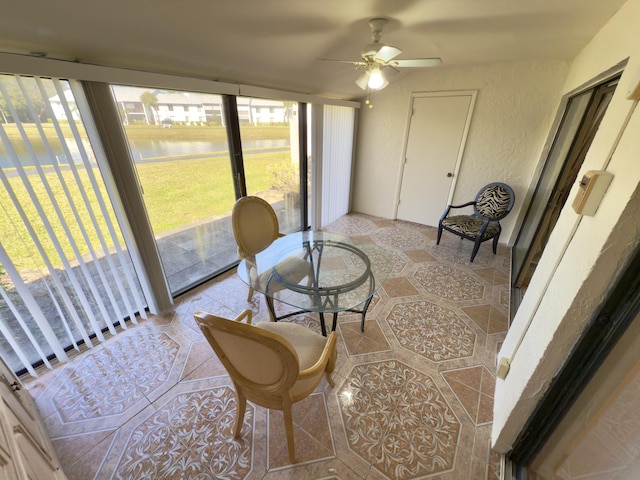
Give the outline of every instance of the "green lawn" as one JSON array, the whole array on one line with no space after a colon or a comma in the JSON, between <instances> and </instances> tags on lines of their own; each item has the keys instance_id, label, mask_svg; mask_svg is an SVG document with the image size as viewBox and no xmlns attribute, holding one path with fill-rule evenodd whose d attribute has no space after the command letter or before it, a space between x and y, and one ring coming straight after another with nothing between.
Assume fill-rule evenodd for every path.
<instances>
[{"instance_id":1,"label":"green lawn","mask_svg":"<svg viewBox=\"0 0 640 480\"><path fill-rule=\"evenodd\" d=\"M144 200L154 231L156 235L180 226L211 217L230 213L235 197L229 160L227 156L205 157L192 160L176 160L137 164L137 170L144 193ZM84 206L84 201L78 188L69 187L72 202L65 201L66 193L54 172L46 174L56 201L61 207L58 213L48 198L47 191L37 175L28 176L34 191L43 207L46 218L50 219L51 227L62 245L66 257L72 260L75 256L57 215L62 215L70 228L70 233L79 245L86 245L79 225L87 225L89 243L97 245L97 236L87 209L82 208L75 214L69 203ZM19 271L43 268L39 253L31 240L31 233L14 207L6 188L2 187L0 191L0 230L2 234L2 244ZM245 153L244 160L248 186L252 192L269 190L275 181L271 172L275 164L285 169L289 163L289 152L280 152L253 154ZM168 128L127 126L128 135L140 138L166 138L175 134L175 138L196 140L202 137L211 140L212 136L226 135L222 127L174 127ZM60 266L61 262L52 243L48 240L47 225L39 220L40 216L18 176L9 178L9 183L25 209L25 215L30 219L35 234L42 242L42 247L54 266ZM253 138L288 138L289 127L248 127ZM88 191L88 197L93 210L99 212L97 197L95 192ZM66 185L75 185L72 173L66 170L63 175ZM104 220L101 215L97 219L99 230L108 235ZM111 208L104 188L101 184L100 194ZM89 185L87 175L85 171L81 175L83 185ZM84 255L89 252L86 246L80 253ZM100 173L96 168L94 174L100 179ZM30 136L36 132L29 130ZM114 244L109 239L109 247Z\"/></svg>"},{"instance_id":2,"label":"green lawn","mask_svg":"<svg viewBox=\"0 0 640 480\"><path fill-rule=\"evenodd\" d=\"M235 201L233 179L228 158L217 157L191 160L143 164L138 165L138 171L150 220L157 234L172 228L215 215L229 214ZM245 170L247 174L247 184L256 191L268 190L272 185L272 178L269 172L269 165L288 162L289 152L245 155Z\"/></svg>"}]
</instances>

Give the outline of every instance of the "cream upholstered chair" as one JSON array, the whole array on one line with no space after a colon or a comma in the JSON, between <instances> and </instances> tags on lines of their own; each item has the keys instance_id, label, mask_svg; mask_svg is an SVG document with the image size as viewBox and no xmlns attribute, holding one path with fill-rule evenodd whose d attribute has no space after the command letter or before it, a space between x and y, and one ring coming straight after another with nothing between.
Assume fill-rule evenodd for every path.
<instances>
[{"instance_id":1,"label":"cream upholstered chair","mask_svg":"<svg viewBox=\"0 0 640 480\"><path fill-rule=\"evenodd\" d=\"M234 431L234 438L240 437L247 400L264 407L283 411L290 462L295 463L292 412L292 404L309 396L319 384L324 373L329 384L335 386L330 374L334 371L337 354L336 348L337 334L333 331L327 338L295 323L263 321L251 326L252 312L246 309L234 321L200 311L194 314L195 320L232 379L237 394L237 413Z\"/></svg>"},{"instance_id":2,"label":"cream upholstered chair","mask_svg":"<svg viewBox=\"0 0 640 480\"><path fill-rule=\"evenodd\" d=\"M235 202L232 212L232 226L235 239L238 246L237 253L240 259L246 259L264 250L279 237L284 236L279 230L279 225L277 217L271 205L262 198L254 196L244 196ZM248 301L252 298L254 292L253 288L249 286Z\"/></svg>"},{"instance_id":3,"label":"cream upholstered chair","mask_svg":"<svg viewBox=\"0 0 640 480\"><path fill-rule=\"evenodd\" d=\"M249 276L253 282L260 283L265 285L269 283L270 272L263 272L259 275L255 264L255 256L268 247L278 238L286 235L279 232L279 223L275 212L269 203L260 197L252 196L245 196L237 200L232 211L232 227L237 246L237 253L240 259L245 259L249 270ZM312 266L307 260L293 258L285 261L279 267L288 272L287 277L296 283L306 278L309 285L312 279ZM247 301L251 301L254 291L250 285ZM270 310L271 320L276 320L275 313ZM274 293L279 289L285 288L277 286L270 292Z\"/></svg>"}]
</instances>

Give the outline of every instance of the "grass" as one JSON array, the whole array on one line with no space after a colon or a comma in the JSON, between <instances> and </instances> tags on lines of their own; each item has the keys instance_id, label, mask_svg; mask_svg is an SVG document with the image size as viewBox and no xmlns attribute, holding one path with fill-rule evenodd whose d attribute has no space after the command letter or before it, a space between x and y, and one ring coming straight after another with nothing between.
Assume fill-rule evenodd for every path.
<instances>
[{"instance_id":1,"label":"grass","mask_svg":"<svg viewBox=\"0 0 640 480\"><path fill-rule=\"evenodd\" d=\"M138 165L140 181L143 188L145 201L152 225L157 233L212 216L217 215L229 214L235 201L233 179L228 158L218 157L145 164ZM253 191L269 190L272 182L269 172L269 165L288 162L289 152L278 152L249 155L245 156L246 181Z\"/></svg>"},{"instance_id":2,"label":"grass","mask_svg":"<svg viewBox=\"0 0 640 480\"><path fill-rule=\"evenodd\" d=\"M0 228L3 246L19 271L40 269L44 266L31 238L34 234L41 241L43 250L54 266L59 267L62 263L54 245L49 239L48 228L52 230L59 241L65 257L71 259L76 257L66 235L71 235L78 245L86 246L79 254L84 255L88 253L87 243L97 245L98 234L92 224L88 209L84 208L84 201L71 172L67 170L62 173L62 183L53 172L45 174L60 210L56 211L42 182L36 174L29 177L33 190L42 205L44 216L49 220L50 226L40 220L40 216L20 178L16 176L7 179L24 210L25 216L30 219L33 231L29 230L15 208L6 188L0 188ZM149 217L156 235L180 226L218 215L229 214L235 200L233 180L228 156L205 156L197 159L142 163L136 165ZM278 152L251 154L244 153L247 186L252 193L271 189L273 180L269 170L275 165L289 165L289 152ZM210 139L226 133L222 127L174 127L165 130L159 127L127 127L128 136L139 138ZM289 127L242 127L254 138L289 138ZM104 186L100 181L100 192L86 191L93 211L100 212L98 201L99 195L108 203L110 219L115 220ZM100 214L97 220L99 231L108 236L105 219ZM81 184L89 185L87 171L81 173ZM63 184L68 185L72 202L67 202ZM88 242L84 238L80 225L87 226ZM63 229L59 214L69 226L68 233ZM83 206L75 215L70 204ZM95 177L100 178L99 170L94 169ZM30 136L37 132L29 130Z\"/></svg>"}]
</instances>

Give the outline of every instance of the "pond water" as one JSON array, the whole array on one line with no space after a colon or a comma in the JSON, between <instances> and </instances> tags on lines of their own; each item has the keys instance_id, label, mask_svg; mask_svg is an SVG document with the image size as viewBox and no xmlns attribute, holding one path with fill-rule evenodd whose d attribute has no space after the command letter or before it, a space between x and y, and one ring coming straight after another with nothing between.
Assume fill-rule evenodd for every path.
<instances>
[{"instance_id":1,"label":"pond water","mask_svg":"<svg viewBox=\"0 0 640 480\"><path fill-rule=\"evenodd\" d=\"M225 152L229 149L226 142L166 140L143 140L130 140L130 146L133 157L136 161L152 158L156 160L160 157L167 157L167 160L171 160L173 156L184 156L190 154ZM290 144L289 139L264 139L243 141L243 149L254 149L279 147L288 148ZM35 166L31 152L23 145L14 145L16 155L22 166ZM52 160L43 144L33 146L34 152L42 166L52 165ZM0 144L0 168L14 168L14 163L10 154L6 149L4 144ZM53 153L60 164L69 164L67 156L61 146L52 146ZM70 153L75 162L81 162L81 156L74 141L70 141L69 146L74 148ZM87 140L84 140L84 147L92 158L92 150Z\"/></svg>"}]
</instances>

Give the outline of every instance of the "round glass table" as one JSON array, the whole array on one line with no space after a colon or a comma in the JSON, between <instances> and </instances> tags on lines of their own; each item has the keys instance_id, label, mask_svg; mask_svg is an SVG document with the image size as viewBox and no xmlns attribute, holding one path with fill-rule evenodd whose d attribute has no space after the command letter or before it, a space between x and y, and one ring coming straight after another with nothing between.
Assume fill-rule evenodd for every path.
<instances>
[{"instance_id":1,"label":"round glass table","mask_svg":"<svg viewBox=\"0 0 640 480\"><path fill-rule=\"evenodd\" d=\"M324 313L333 313L332 331L336 329L338 312L359 312L362 316L361 330L364 331L365 316L374 294L387 278L394 264L394 258L389 251L377 245L371 244L355 245L349 237L323 231L305 231L293 233L277 239L268 248L254 256L243 259L238 266L238 275L248 285L265 296L271 317L275 321L305 312L318 312L320 319L322 334L326 335ZM278 317L275 312L274 300L293 306L298 310Z\"/></svg>"}]
</instances>

